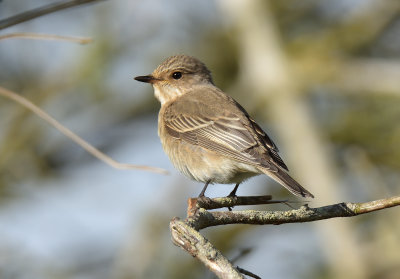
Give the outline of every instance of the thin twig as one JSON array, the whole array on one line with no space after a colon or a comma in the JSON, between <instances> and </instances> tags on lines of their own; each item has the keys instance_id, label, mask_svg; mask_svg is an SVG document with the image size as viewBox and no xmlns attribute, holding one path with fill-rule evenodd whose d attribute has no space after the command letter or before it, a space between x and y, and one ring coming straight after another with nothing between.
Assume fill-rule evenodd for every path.
<instances>
[{"instance_id":1,"label":"thin twig","mask_svg":"<svg viewBox=\"0 0 400 279\"><path fill-rule=\"evenodd\" d=\"M236 266L236 268L239 272L243 274L251 277L256 279L260 279L262 278L257 275L245 269L241 268L238 266Z\"/></svg>"},{"instance_id":2,"label":"thin twig","mask_svg":"<svg viewBox=\"0 0 400 279\"><path fill-rule=\"evenodd\" d=\"M69 1L61 1L30 10L13 16L2 20L0 20L0 30L20 23L25 22L38 17L65 9L80 5L98 1L100 0L71 0Z\"/></svg>"},{"instance_id":3,"label":"thin twig","mask_svg":"<svg viewBox=\"0 0 400 279\"><path fill-rule=\"evenodd\" d=\"M28 100L14 92L13 92L2 87L0 87L0 95L16 102L24 107L28 109L47 122L66 136L82 147L84 149L95 157L114 168L119 169L137 169L163 174L169 173L166 170L159 168L140 165L134 165L130 164L120 163L111 158L94 147L64 126L48 114Z\"/></svg>"},{"instance_id":4,"label":"thin twig","mask_svg":"<svg viewBox=\"0 0 400 279\"><path fill-rule=\"evenodd\" d=\"M287 201L277 201L271 200L273 196L269 195L263 196L231 196L215 198L211 198L205 197L201 198L197 198L197 204L200 208L209 209L225 208L228 207L248 205L258 205L262 204L281 203Z\"/></svg>"},{"instance_id":5,"label":"thin twig","mask_svg":"<svg viewBox=\"0 0 400 279\"><path fill-rule=\"evenodd\" d=\"M50 40L58 40L72 42L82 44L87 44L93 41L91 38L87 37L83 37L65 36L49 34L29 33L23 32L25 33L9 33L11 34L0 35L0 40L8 39L13 38L29 39Z\"/></svg>"}]
</instances>

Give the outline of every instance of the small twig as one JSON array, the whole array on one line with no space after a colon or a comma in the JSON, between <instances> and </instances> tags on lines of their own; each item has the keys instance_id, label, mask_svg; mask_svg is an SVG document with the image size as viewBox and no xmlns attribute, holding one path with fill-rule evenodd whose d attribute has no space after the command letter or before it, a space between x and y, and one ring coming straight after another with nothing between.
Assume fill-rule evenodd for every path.
<instances>
[{"instance_id":1,"label":"small twig","mask_svg":"<svg viewBox=\"0 0 400 279\"><path fill-rule=\"evenodd\" d=\"M80 5L98 1L100 0L71 0L69 1L61 1L54 3L50 4L21 13L5 19L0 20L0 30L20 23L25 22L38 17L65 9Z\"/></svg>"},{"instance_id":2,"label":"small twig","mask_svg":"<svg viewBox=\"0 0 400 279\"><path fill-rule=\"evenodd\" d=\"M234 263L248 254L252 252L253 248L245 248L240 251L240 254L230 260L233 264ZM253 278L260 279L261 279L259 276L249 271L238 266L236 266L236 269L241 273L249 276Z\"/></svg>"},{"instance_id":3,"label":"small twig","mask_svg":"<svg viewBox=\"0 0 400 279\"><path fill-rule=\"evenodd\" d=\"M107 164L117 169L138 169L157 173L164 174L168 173L166 170L159 168L140 165L136 165L121 163L119 163L91 145L80 137L64 126L48 114L28 100L14 92L13 92L2 87L0 87L0 95L14 101L33 112L35 114L47 122L66 136L82 147L84 149L95 157Z\"/></svg>"},{"instance_id":4,"label":"small twig","mask_svg":"<svg viewBox=\"0 0 400 279\"><path fill-rule=\"evenodd\" d=\"M256 279L260 279L262 278L257 275L249 271L239 267L240 266L236 266L236 269L241 273Z\"/></svg>"},{"instance_id":5,"label":"small twig","mask_svg":"<svg viewBox=\"0 0 400 279\"><path fill-rule=\"evenodd\" d=\"M259 204L276 203L271 200L272 196L268 195L264 196L241 196L243 197L235 196L231 196L216 198L200 197L202 198L188 198L188 206L187 215L188 217L194 215L199 208L203 208L208 210L220 208L231 207L241 205L254 205Z\"/></svg>"},{"instance_id":6,"label":"small twig","mask_svg":"<svg viewBox=\"0 0 400 279\"><path fill-rule=\"evenodd\" d=\"M93 41L91 38L87 37L83 37L65 36L49 34L29 33L9 33L11 34L0 35L0 40L8 39L13 38L29 39L50 40L58 40L65 41L82 44L87 44Z\"/></svg>"},{"instance_id":7,"label":"small twig","mask_svg":"<svg viewBox=\"0 0 400 279\"><path fill-rule=\"evenodd\" d=\"M284 201L273 201L271 195L265 195L263 196L231 196L215 198L211 198L205 197L201 198L197 198L197 204L200 208L209 209L209 210L214 209L230 207L236 206L251 205L269 204L274 203L281 203Z\"/></svg>"}]
</instances>

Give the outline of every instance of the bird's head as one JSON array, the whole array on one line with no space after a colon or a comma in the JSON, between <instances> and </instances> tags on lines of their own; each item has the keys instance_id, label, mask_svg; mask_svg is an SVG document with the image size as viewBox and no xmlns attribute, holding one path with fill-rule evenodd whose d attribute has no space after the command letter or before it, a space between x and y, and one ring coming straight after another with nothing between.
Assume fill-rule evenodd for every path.
<instances>
[{"instance_id":1,"label":"bird's head","mask_svg":"<svg viewBox=\"0 0 400 279\"><path fill-rule=\"evenodd\" d=\"M195 86L206 84L213 84L211 73L205 65L199 60L193 57L185 55L175 55L177 56L172 56L163 61L150 75L135 77L135 80L152 84L153 85L156 98L163 104L167 102L171 101L180 96L191 91Z\"/></svg>"}]
</instances>

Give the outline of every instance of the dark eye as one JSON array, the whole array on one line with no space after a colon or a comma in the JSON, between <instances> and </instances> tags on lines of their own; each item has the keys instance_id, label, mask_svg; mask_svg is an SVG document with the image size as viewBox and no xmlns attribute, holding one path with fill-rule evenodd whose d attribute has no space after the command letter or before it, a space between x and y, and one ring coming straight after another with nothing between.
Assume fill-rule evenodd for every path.
<instances>
[{"instance_id":1,"label":"dark eye","mask_svg":"<svg viewBox=\"0 0 400 279\"><path fill-rule=\"evenodd\" d=\"M182 77L182 73L178 71L179 72L174 72L172 75L173 78L177 80L181 78Z\"/></svg>"}]
</instances>

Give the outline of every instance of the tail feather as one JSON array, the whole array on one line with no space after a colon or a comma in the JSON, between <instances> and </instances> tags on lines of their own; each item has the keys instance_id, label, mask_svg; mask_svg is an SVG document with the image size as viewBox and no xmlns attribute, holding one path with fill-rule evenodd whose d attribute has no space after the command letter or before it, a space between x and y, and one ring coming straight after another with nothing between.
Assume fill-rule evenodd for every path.
<instances>
[{"instance_id":1,"label":"tail feather","mask_svg":"<svg viewBox=\"0 0 400 279\"><path fill-rule=\"evenodd\" d=\"M279 169L275 172L269 171L271 170L261 169L264 173L272 178L283 186L293 194L297 196L314 198L314 195L312 194L291 177L288 173L283 170L279 168L276 169Z\"/></svg>"}]
</instances>

